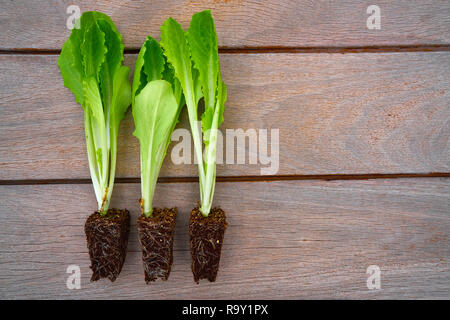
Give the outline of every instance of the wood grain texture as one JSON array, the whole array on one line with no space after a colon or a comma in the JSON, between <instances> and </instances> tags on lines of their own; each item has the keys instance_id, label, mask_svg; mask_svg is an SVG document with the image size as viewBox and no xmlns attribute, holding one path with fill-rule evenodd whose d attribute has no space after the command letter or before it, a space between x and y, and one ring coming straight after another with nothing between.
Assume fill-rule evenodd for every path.
<instances>
[{"instance_id":1,"label":"wood grain texture","mask_svg":"<svg viewBox=\"0 0 450 320\"><path fill-rule=\"evenodd\" d=\"M279 129L279 175L401 173L449 172L450 166L450 79L450 52L411 52L405 53L311 54L221 54L223 77L229 89L222 131L225 135L227 129ZM0 171L0 180L38 179L89 179L89 172L85 147L82 109L74 100L72 93L64 87L56 64L57 56L0 55ZM134 126L130 111L120 129L117 177L140 177L138 141L132 134ZM257 164L250 164L248 142L245 146L246 159L244 164L223 164L218 166L218 176L261 175L261 169L269 167L258 158ZM197 175L196 164L175 164L172 160L174 141L170 148L161 173L162 177L192 177ZM183 111L179 127L188 128L187 115ZM132 67L135 61L135 55L126 56L126 64Z\"/></svg>"},{"instance_id":2,"label":"wood grain texture","mask_svg":"<svg viewBox=\"0 0 450 320\"><path fill-rule=\"evenodd\" d=\"M175 206L179 208L175 236L175 253L173 270L168 281L145 285L136 231L139 190L139 184L117 184L113 196L113 206L129 209L133 217L127 258L122 273L113 285L108 281L89 283L90 271L83 226L86 218L96 205L91 185L0 186L0 298L72 298L207 299L269 298L282 299L307 298L450 298L449 238L450 222L450 180L438 178L412 179L322 182L310 181L235 183L218 183L214 202L226 210L230 226L226 231L220 270L216 284L202 282L198 285L194 284L191 273L188 237L188 215L198 199L197 183L158 184L155 198L155 206ZM82 273L82 290L68 290L66 286L66 268L72 264L79 265ZM381 290L368 291L366 270L369 265L378 265L381 269Z\"/></svg>"},{"instance_id":3,"label":"wood grain texture","mask_svg":"<svg viewBox=\"0 0 450 320\"><path fill-rule=\"evenodd\" d=\"M67 1L56 0L38 1L17 0L13 1L4 0L0 2L0 49L6 50L26 48L31 49L59 49L71 32L65 27L69 15L66 11L69 5L78 5L82 11L96 10L104 12L111 16L123 36L126 48L139 48L148 34L158 38L160 25L170 16L176 19L187 29L192 13L206 9L211 9L215 19L220 46L231 48L254 47L315 47L372 46L442 44L450 44L450 2L435 0L405 0L399 1L379 0L375 2L381 8L381 30L369 30L366 25L366 21L369 16L366 12L368 6L374 4L372 1L343 0L339 1L291 0L285 1L229 0L225 1L213 0L192 1L140 0Z\"/></svg>"}]
</instances>

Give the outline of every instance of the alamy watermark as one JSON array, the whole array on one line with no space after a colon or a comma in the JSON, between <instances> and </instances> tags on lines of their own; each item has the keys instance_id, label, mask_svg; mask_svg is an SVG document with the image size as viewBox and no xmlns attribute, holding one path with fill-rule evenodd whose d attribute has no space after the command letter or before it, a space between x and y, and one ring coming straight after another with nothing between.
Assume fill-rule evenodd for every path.
<instances>
[{"instance_id":1,"label":"alamy watermark","mask_svg":"<svg viewBox=\"0 0 450 320\"><path fill-rule=\"evenodd\" d=\"M379 266L375 265L371 265L367 268L366 272L369 276L367 279L367 288L370 290L381 289L381 271Z\"/></svg>"},{"instance_id":2,"label":"alamy watermark","mask_svg":"<svg viewBox=\"0 0 450 320\"><path fill-rule=\"evenodd\" d=\"M251 128L247 129L237 128L239 129L226 129L224 134L221 130L217 130L216 164L224 164L228 165L239 164L261 165L260 175L273 175L277 173L279 169L279 129L255 129ZM197 159L193 150L192 136L190 131L184 128L180 128L173 131L171 138L173 145L170 155L171 160L175 165L186 164L198 164ZM199 120L199 127L202 125Z\"/></svg>"},{"instance_id":3,"label":"alamy watermark","mask_svg":"<svg viewBox=\"0 0 450 320\"><path fill-rule=\"evenodd\" d=\"M370 15L367 19L366 21L366 25L369 30L380 30L381 28L381 10L379 6L375 5L371 5L367 7L366 12L366 13Z\"/></svg>"},{"instance_id":4,"label":"alamy watermark","mask_svg":"<svg viewBox=\"0 0 450 320\"><path fill-rule=\"evenodd\" d=\"M66 27L70 30L74 29L79 29L80 27L80 22L79 18L81 17L81 11L79 6L75 5L69 5L66 10L66 13L70 15L69 16L66 21Z\"/></svg>"},{"instance_id":5,"label":"alamy watermark","mask_svg":"<svg viewBox=\"0 0 450 320\"><path fill-rule=\"evenodd\" d=\"M66 281L66 285L69 290L77 289L81 289L81 271L79 266L77 265L69 265L66 270L66 273L70 274L67 279Z\"/></svg>"}]
</instances>

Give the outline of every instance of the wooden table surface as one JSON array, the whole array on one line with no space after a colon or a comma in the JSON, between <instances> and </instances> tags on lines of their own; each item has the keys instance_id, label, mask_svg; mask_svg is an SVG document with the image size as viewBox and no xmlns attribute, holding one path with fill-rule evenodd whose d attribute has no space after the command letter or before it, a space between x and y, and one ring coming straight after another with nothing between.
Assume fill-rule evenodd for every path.
<instances>
[{"instance_id":1,"label":"wooden table surface","mask_svg":"<svg viewBox=\"0 0 450 320\"><path fill-rule=\"evenodd\" d=\"M219 1L55 1L0 0L0 299L32 298L235 299L349 298L353 299L412 298L450 298L450 2L434 0L388 1L276 1L237 0ZM171 15L186 28L194 12L210 8L215 17L223 76L229 90L222 129L279 129L279 169L268 175L261 174L264 164L224 164L217 167L218 180L214 203L226 210L229 220L217 282L194 284L191 273L187 227L189 214L199 197L196 165L176 165L167 154L155 196L155 206L177 206L180 212L176 227L173 270L168 281L145 285L135 221L139 212L137 200L140 194L138 141L132 134L134 127L130 111L121 125L116 183L111 206L129 209L133 217L126 262L117 281L90 283L89 261L83 229L85 218L96 209L85 147L82 108L75 103L72 93L64 87L56 62L62 45L71 32L66 28L67 6L78 5L82 11L99 10L111 15L126 45L125 64L133 68L138 50L148 33L159 39L159 25ZM368 30L366 8L373 3L381 8L381 30ZM66 285L68 265L78 265L81 269L81 289L69 290ZM381 289L368 290L366 269L375 264L381 269ZM183 111L179 127L188 128L187 117Z\"/></svg>"}]
</instances>

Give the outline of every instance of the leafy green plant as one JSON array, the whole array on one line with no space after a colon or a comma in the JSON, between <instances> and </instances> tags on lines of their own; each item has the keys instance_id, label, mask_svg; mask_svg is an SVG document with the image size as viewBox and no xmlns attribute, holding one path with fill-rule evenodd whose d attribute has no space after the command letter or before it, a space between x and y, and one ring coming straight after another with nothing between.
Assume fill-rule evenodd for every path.
<instances>
[{"instance_id":1,"label":"leafy green plant","mask_svg":"<svg viewBox=\"0 0 450 320\"><path fill-rule=\"evenodd\" d=\"M106 214L113 189L116 165L117 141L119 126L131 102L131 88L129 80L129 68L122 65L124 48L121 35L117 30L112 20L105 14L98 12L84 12L80 19L79 29L73 29L70 36L63 46L58 62L65 86L73 92L75 99L83 108L84 112L86 140L90 172L98 205L98 211L102 214Z\"/></svg>"},{"instance_id":2,"label":"leafy green plant","mask_svg":"<svg viewBox=\"0 0 450 320\"><path fill-rule=\"evenodd\" d=\"M140 140L141 187L141 198L140 202L143 214L147 217L152 216L152 202L157 180L164 157L171 140L171 135L174 129L184 102L180 83L174 76L173 68L164 58L161 47L155 39L148 36L140 51L136 64L132 92L132 110L136 129L134 135Z\"/></svg>"},{"instance_id":3,"label":"leafy green plant","mask_svg":"<svg viewBox=\"0 0 450 320\"><path fill-rule=\"evenodd\" d=\"M195 154L198 160L198 166L201 202L200 210L204 217L210 214L214 192L216 173L216 155L217 133L218 127L223 121L224 104L226 99L226 87L221 78L218 50L218 43L213 19L209 10L206 10L193 15L188 31L185 33L180 24L171 18L167 19L161 27L161 45L169 63L174 67L175 75L181 85L186 102L191 130L194 143ZM198 118L198 102L204 96L205 108L201 118L202 124L203 142L200 136L197 122ZM203 154L203 144L205 149Z\"/></svg>"}]
</instances>

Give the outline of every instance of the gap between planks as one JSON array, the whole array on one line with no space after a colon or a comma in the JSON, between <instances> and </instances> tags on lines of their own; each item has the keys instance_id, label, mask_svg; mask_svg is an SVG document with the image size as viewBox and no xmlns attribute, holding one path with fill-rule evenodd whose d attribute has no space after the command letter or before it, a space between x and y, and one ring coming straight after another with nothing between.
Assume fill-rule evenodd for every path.
<instances>
[{"instance_id":1,"label":"gap between planks","mask_svg":"<svg viewBox=\"0 0 450 320\"><path fill-rule=\"evenodd\" d=\"M314 175L284 175L262 176L220 176L216 177L216 182L256 182L279 181L324 180L324 181L345 180L369 180L380 179L431 178L450 178L450 173L444 172L434 172L432 173L408 173L386 174L336 174ZM24 180L0 180L0 185L41 185L64 184L90 184L92 180L88 179L28 179ZM158 177L158 183L185 183L198 182L198 177ZM116 178L114 183L139 183L141 178L135 177L130 177L128 178Z\"/></svg>"},{"instance_id":2,"label":"gap between planks","mask_svg":"<svg viewBox=\"0 0 450 320\"><path fill-rule=\"evenodd\" d=\"M450 51L450 45L411 45L389 46L366 46L344 47L243 47L239 48L223 47L219 48L219 53L236 54L252 54L283 53L339 53L343 54L348 53L379 53L402 52L429 52ZM0 54L19 54L42 55L59 55L61 50L57 49L45 49L23 48L16 49L0 49ZM135 54L139 53L140 48L126 48L124 51L125 54Z\"/></svg>"}]
</instances>

